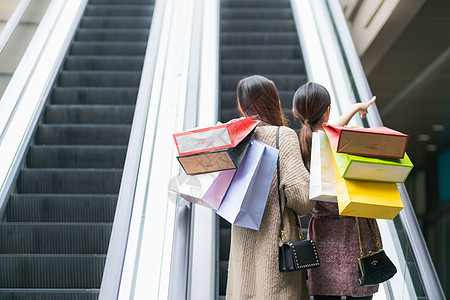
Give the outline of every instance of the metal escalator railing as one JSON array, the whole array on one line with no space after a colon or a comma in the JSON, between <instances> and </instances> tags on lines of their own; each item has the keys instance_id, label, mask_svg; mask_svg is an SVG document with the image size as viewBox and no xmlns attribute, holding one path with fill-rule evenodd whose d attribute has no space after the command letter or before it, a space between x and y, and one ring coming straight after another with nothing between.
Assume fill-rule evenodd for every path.
<instances>
[{"instance_id":1,"label":"metal escalator railing","mask_svg":"<svg viewBox=\"0 0 450 300\"><path fill-rule=\"evenodd\" d=\"M336 105L336 110L332 114L332 119L338 113L345 110L350 104L364 100L370 99L372 95L340 6L338 1L326 0L292 0L304 56L307 63L308 79L320 82L329 88L333 99L332 107ZM432 262L404 184L397 184L405 207L393 221L383 220L377 220L383 237L384 247L390 257L396 265L399 272L392 279L381 286L380 292L375 295L374 299L445 299L444 294ZM371 127L382 126L382 121L374 104L369 109L367 123L356 117L352 119L352 123Z\"/></svg>"}]
</instances>

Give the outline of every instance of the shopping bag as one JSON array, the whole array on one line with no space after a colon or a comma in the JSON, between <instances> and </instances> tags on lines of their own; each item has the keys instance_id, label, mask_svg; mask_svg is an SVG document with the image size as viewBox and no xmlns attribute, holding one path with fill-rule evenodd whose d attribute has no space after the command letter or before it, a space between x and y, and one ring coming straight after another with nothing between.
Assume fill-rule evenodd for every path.
<instances>
[{"instance_id":1,"label":"shopping bag","mask_svg":"<svg viewBox=\"0 0 450 300\"><path fill-rule=\"evenodd\" d=\"M368 181L361 180L345 179L341 177L337 168L335 158L333 155L333 163L339 213L341 215L370 218L388 219L392 220L403 208L403 204L396 184L392 183Z\"/></svg>"},{"instance_id":2,"label":"shopping bag","mask_svg":"<svg viewBox=\"0 0 450 300\"><path fill-rule=\"evenodd\" d=\"M252 140L248 150L229 187L225 195L222 204L216 212L229 222L235 225L258 230L260 225L266 204L278 157L278 149L266 145L256 140Z\"/></svg>"},{"instance_id":3,"label":"shopping bag","mask_svg":"<svg viewBox=\"0 0 450 300\"><path fill-rule=\"evenodd\" d=\"M187 175L195 175L238 168L249 146L254 130L254 128L237 146L225 149L183 156L178 156L177 158Z\"/></svg>"},{"instance_id":4,"label":"shopping bag","mask_svg":"<svg viewBox=\"0 0 450 300\"><path fill-rule=\"evenodd\" d=\"M310 175L309 199L318 201L337 202L333 165L332 158L331 147L325 132L321 131L313 132L311 152Z\"/></svg>"},{"instance_id":5,"label":"shopping bag","mask_svg":"<svg viewBox=\"0 0 450 300\"><path fill-rule=\"evenodd\" d=\"M259 121L254 119L256 116L242 118L228 123L202 128L197 128L174 134L173 135L179 156L189 155L225 149L237 146L257 125Z\"/></svg>"},{"instance_id":6,"label":"shopping bag","mask_svg":"<svg viewBox=\"0 0 450 300\"><path fill-rule=\"evenodd\" d=\"M367 156L391 158L403 158L405 153L409 135L399 132L386 127L362 128L354 128L341 126L337 126L329 124L323 124L323 127L333 147L337 153L344 153Z\"/></svg>"},{"instance_id":7,"label":"shopping bag","mask_svg":"<svg viewBox=\"0 0 450 300\"><path fill-rule=\"evenodd\" d=\"M406 152L404 158L399 159L391 158L379 158L366 156L362 156L343 153L336 153L333 147L331 148L335 157L337 167L341 177L348 179L354 179L386 182L403 183L406 179L413 167L413 165Z\"/></svg>"},{"instance_id":8,"label":"shopping bag","mask_svg":"<svg viewBox=\"0 0 450 300\"><path fill-rule=\"evenodd\" d=\"M219 208L225 194L235 174L236 169L191 176L182 171L179 175L175 176L171 181L169 187L169 191L179 195L184 199L190 202L204 206L216 210Z\"/></svg>"}]
</instances>

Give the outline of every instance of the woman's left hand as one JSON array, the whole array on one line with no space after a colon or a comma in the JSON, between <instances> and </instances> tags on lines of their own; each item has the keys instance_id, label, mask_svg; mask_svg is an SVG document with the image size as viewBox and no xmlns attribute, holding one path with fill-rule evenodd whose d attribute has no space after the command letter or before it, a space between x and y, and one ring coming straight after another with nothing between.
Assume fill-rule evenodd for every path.
<instances>
[{"instance_id":1,"label":"woman's left hand","mask_svg":"<svg viewBox=\"0 0 450 300\"><path fill-rule=\"evenodd\" d=\"M368 112L368 108L371 104L375 102L376 98L376 96L372 96L374 97L370 100L366 102L362 103L358 103L357 106L357 111L359 115L361 118L365 118Z\"/></svg>"}]
</instances>

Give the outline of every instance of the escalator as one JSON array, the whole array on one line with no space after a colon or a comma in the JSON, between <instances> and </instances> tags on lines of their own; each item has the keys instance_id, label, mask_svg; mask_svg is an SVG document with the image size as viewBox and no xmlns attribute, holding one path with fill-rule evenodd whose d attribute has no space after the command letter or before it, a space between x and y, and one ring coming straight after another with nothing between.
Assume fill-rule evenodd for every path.
<instances>
[{"instance_id":1,"label":"escalator","mask_svg":"<svg viewBox=\"0 0 450 300\"><path fill-rule=\"evenodd\" d=\"M293 96L298 87L307 81L306 73L290 0L222 0L220 11L220 107L220 121L225 122L233 118L240 117L237 109L236 88L238 81L246 76L257 74L265 76L272 80L278 88L281 102L286 116L290 122L290 126L295 129L299 128L291 112ZM219 263L218 274L218 296L224 298L226 293L227 270L230 247L231 226L228 222L219 217L218 259ZM303 228L307 228L307 221L304 217Z\"/></svg>"},{"instance_id":2,"label":"escalator","mask_svg":"<svg viewBox=\"0 0 450 300\"><path fill-rule=\"evenodd\" d=\"M30 146L10 195L0 226L0 299L97 299L102 278L131 126L153 11L153 0L90 0L53 86Z\"/></svg>"}]
</instances>

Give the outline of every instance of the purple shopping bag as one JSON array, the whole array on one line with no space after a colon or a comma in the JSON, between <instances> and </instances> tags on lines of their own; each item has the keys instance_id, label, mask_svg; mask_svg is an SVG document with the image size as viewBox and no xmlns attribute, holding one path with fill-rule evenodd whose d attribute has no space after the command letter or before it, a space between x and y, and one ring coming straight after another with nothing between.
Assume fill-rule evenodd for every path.
<instances>
[{"instance_id":1,"label":"purple shopping bag","mask_svg":"<svg viewBox=\"0 0 450 300\"><path fill-rule=\"evenodd\" d=\"M233 179L224 197L221 205L217 211L217 213L232 224L253 229L258 230L261 222L270 188L278 157L278 150L256 140L252 140L246 154Z\"/></svg>"}]
</instances>

